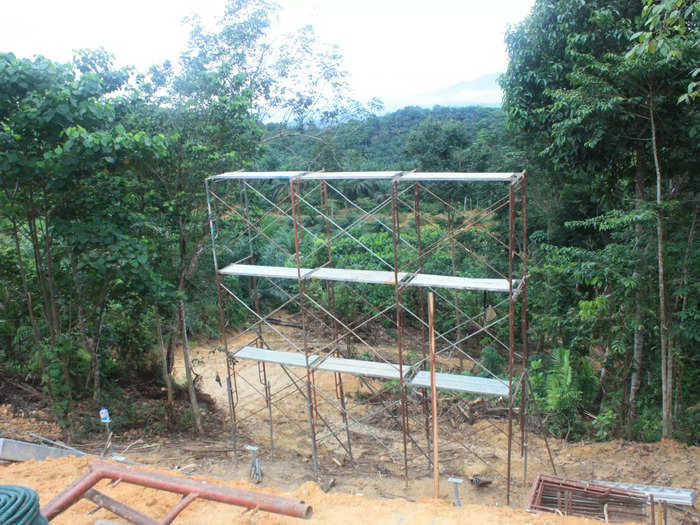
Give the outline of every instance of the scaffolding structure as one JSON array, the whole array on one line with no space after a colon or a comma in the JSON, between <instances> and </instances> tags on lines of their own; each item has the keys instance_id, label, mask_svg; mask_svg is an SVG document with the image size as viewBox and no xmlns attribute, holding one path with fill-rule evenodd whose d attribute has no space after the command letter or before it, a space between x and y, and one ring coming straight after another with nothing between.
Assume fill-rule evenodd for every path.
<instances>
[{"instance_id":1,"label":"scaffolding structure","mask_svg":"<svg viewBox=\"0 0 700 525\"><path fill-rule=\"evenodd\" d=\"M344 451L351 464L358 465L352 446L360 429L409 477L409 464L424 458L432 469L430 421L427 292L434 292L439 329L435 330L436 386L439 390L501 398L507 403L506 425L507 447L506 473L507 501L510 497L513 424L516 407L520 430L520 449L527 466L527 230L526 172L514 173L322 172L231 172L207 178L206 189L223 348L226 356L227 386L233 450L237 459L237 435L241 425L257 418L260 410L248 410L239 398L237 362L248 359L258 363L259 383L246 385L264 397L269 427L269 454L274 455L273 409L284 415L284 401L296 393L304 398L314 473L320 470L319 449L325 447ZM482 345L476 341L485 339L507 359L507 379L499 377L474 356ZM229 319L234 309L253 321L236 338L246 344L230 348ZM343 375L355 375L373 402L368 409L365 399L349 399L344 390ZM283 312L293 312L300 323L295 337L282 331L276 318ZM277 389L268 379L268 366L279 366L289 381ZM325 391L315 379L318 373L333 374L334 393ZM492 469L464 440L452 439L447 445L456 444ZM475 183L496 185L496 191L472 193ZM466 208L474 194L488 203ZM516 357L522 362L520 377L515 380ZM381 344L375 332L393 341L391 345ZM376 425L377 421L400 430L400 434ZM278 341L273 349L267 344L272 336ZM514 351L519 337L520 353ZM451 266L451 273L438 271Z\"/></svg>"}]
</instances>

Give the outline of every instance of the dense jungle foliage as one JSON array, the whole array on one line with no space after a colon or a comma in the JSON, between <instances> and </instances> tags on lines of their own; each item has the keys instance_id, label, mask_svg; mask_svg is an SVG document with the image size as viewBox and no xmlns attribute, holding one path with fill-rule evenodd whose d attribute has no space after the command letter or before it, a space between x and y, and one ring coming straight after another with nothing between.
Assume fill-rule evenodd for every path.
<instances>
[{"instance_id":1,"label":"dense jungle foliage","mask_svg":"<svg viewBox=\"0 0 700 525\"><path fill-rule=\"evenodd\" d=\"M537 0L531 14L505 36L511 62L501 81L505 95L503 108L407 108L381 116L379 101L364 105L350 98L340 54L318 42L308 26L275 47L267 37L275 9L262 0L230 1L218 28L210 31L192 21L190 41L178 64L155 65L144 76L115 66L106 50L76 52L72 65L0 53L0 372L40 389L68 431L79 431L77 406L94 408L121 397L129 384L167 381L160 364L161 344L170 367L186 319L188 336L201 339L217 337L219 322L204 184L206 176L232 170L317 170L528 171L530 371L535 396L552 432L570 439L582 437L655 440L668 435L696 445L700 440L700 254L697 237L700 154L699 4L688 0L632 1ZM495 196L485 187L459 196L446 187L443 196L476 210ZM335 248L339 265L374 267L366 254L340 242ZM392 250L387 232L366 228L361 238L380 254ZM376 187L349 183L343 188L352 198L369 203ZM270 224L269 236L293 250L292 230ZM480 358L491 369L502 367L501 357L484 341ZM450 220L437 220L424 231L427 241L447 234ZM356 300L338 296L339 313L350 319L359 312ZM448 253L432 259L432 273L451 273ZM271 244L260 263L290 264ZM245 312L233 309L229 323L237 327L246 321ZM368 289L366 299L382 304L385 297ZM460 274L478 270L459 260ZM439 205L424 210L439 217ZM494 231L508 227L494 222Z\"/></svg>"}]
</instances>

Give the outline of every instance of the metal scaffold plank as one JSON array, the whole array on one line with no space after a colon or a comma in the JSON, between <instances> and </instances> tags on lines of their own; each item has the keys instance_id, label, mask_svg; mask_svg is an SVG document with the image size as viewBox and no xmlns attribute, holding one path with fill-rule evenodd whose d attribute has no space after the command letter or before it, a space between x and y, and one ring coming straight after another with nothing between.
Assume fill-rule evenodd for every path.
<instances>
[{"instance_id":1,"label":"metal scaffold plank","mask_svg":"<svg viewBox=\"0 0 700 525\"><path fill-rule=\"evenodd\" d=\"M436 275L430 274L417 274L411 279L409 273L399 272L398 276L401 285L408 286L443 288L500 292L509 293L508 281L504 279L474 278ZM346 282L395 285L394 272L390 271L333 268L321 268L315 269L301 268L302 279L313 279ZM297 269L292 267L263 266L259 265L231 264L220 270L220 274L290 279L298 279ZM519 281L515 280L513 288L517 288Z\"/></svg>"},{"instance_id":2,"label":"metal scaffold plank","mask_svg":"<svg viewBox=\"0 0 700 525\"><path fill-rule=\"evenodd\" d=\"M231 264L218 271L220 274L229 275L250 276L271 278L298 279L297 267L284 267L257 265ZM302 268L301 271L302 278L314 270L312 269Z\"/></svg>"},{"instance_id":3,"label":"metal scaffold plank","mask_svg":"<svg viewBox=\"0 0 700 525\"><path fill-rule=\"evenodd\" d=\"M501 380L445 373L435 373L435 379L436 387L441 390L449 390L487 395L508 396L509 392L508 383ZM410 383L411 386L423 388L428 388L431 386L430 379L430 372L426 371L419 371Z\"/></svg>"},{"instance_id":4,"label":"metal scaffold plank","mask_svg":"<svg viewBox=\"0 0 700 525\"><path fill-rule=\"evenodd\" d=\"M235 359L240 359L249 360L279 364L285 366L306 367L306 361L304 353L278 351L246 346L234 354ZM309 363L310 365L319 357L316 355L309 355Z\"/></svg>"},{"instance_id":5,"label":"metal scaffold plank","mask_svg":"<svg viewBox=\"0 0 700 525\"><path fill-rule=\"evenodd\" d=\"M422 173L417 172L413 173L407 173L400 178L401 182L486 182L512 182L520 174L516 173L453 173L431 172L424 172Z\"/></svg>"},{"instance_id":6,"label":"metal scaffold plank","mask_svg":"<svg viewBox=\"0 0 700 525\"><path fill-rule=\"evenodd\" d=\"M509 288L507 279L473 278L425 274L418 274L407 284L411 286L441 288L446 288L464 290L476 290L508 293ZM518 281L514 281L514 288L516 288Z\"/></svg>"},{"instance_id":7,"label":"metal scaffold plank","mask_svg":"<svg viewBox=\"0 0 700 525\"><path fill-rule=\"evenodd\" d=\"M363 270L353 269L329 268L320 268L308 274L307 278L325 280L373 284L381 284L394 285L394 271L388 271ZM403 279L408 275L404 273L400 273L398 278Z\"/></svg>"},{"instance_id":8,"label":"metal scaffold plank","mask_svg":"<svg viewBox=\"0 0 700 525\"><path fill-rule=\"evenodd\" d=\"M279 171L277 172L229 172L209 177L207 179L212 181L221 180L273 180L280 179L285 180L298 177L304 174L306 172L290 171Z\"/></svg>"},{"instance_id":9,"label":"metal scaffold plank","mask_svg":"<svg viewBox=\"0 0 700 525\"><path fill-rule=\"evenodd\" d=\"M374 172L320 172L308 173L301 177L301 180L389 180L401 175L402 172L390 171L376 171Z\"/></svg>"},{"instance_id":10,"label":"metal scaffold plank","mask_svg":"<svg viewBox=\"0 0 700 525\"><path fill-rule=\"evenodd\" d=\"M520 177L522 173L506 173L496 172L474 173L415 172L388 171L346 172L315 172L281 171L279 172L229 172L209 177L208 180L214 181L219 180L285 180L289 179L312 180L396 180L400 182L514 182Z\"/></svg>"},{"instance_id":11,"label":"metal scaffold plank","mask_svg":"<svg viewBox=\"0 0 700 525\"><path fill-rule=\"evenodd\" d=\"M398 364L350 359L330 357L322 361L316 368L316 370L323 371L343 373L359 376L398 380L400 377Z\"/></svg>"}]
</instances>

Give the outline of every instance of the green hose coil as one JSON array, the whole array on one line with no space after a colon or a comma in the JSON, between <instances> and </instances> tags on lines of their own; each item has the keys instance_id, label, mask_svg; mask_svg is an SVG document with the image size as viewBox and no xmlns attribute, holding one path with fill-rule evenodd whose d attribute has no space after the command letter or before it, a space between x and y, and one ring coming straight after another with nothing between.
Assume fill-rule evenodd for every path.
<instances>
[{"instance_id":1,"label":"green hose coil","mask_svg":"<svg viewBox=\"0 0 700 525\"><path fill-rule=\"evenodd\" d=\"M39 499L38 494L32 489L25 487L13 485L0 485L0 524L5 525L47 525L48 521L40 512Z\"/></svg>"}]
</instances>

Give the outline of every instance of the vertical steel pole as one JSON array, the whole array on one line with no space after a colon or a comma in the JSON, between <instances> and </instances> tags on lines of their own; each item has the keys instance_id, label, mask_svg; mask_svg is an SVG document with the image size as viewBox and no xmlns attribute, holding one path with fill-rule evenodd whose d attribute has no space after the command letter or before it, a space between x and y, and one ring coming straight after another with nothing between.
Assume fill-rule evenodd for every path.
<instances>
[{"instance_id":1,"label":"vertical steel pole","mask_svg":"<svg viewBox=\"0 0 700 525\"><path fill-rule=\"evenodd\" d=\"M315 411L313 404L311 369L309 363L309 353L307 336L306 315L304 304L304 284L301 275L301 268L299 238L299 220L297 212L294 183L294 179L290 179L290 195L293 220L293 228L295 247L295 255L297 270L299 294L299 303L302 316L303 344L307 378L306 382L307 398L307 406L310 430L310 435L312 447L312 453L314 473L317 480L319 476L319 469L314 417Z\"/></svg>"},{"instance_id":2,"label":"vertical steel pole","mask_svg":"<svg viewBox=\"0 0 700 525\"><path fill-rule=\"evenodd\" d=\"M230 361L223 304L223 296L220 281L215 239L216 237L208 179L205 179L205 187L212 248L212 252L217 292L221 337L223 345L226 364L227 378L227 394L229 405L229 414L231 422L231 437L234 460L235 464L238 465L238 459L236 447L237 436L236 427L236 417L231 384L232 366Z\"/></svg>"},{"instance_id":3,"label":"vertical steel pole","mask_svg":"<svg viewBox=\"0 0 700 525\"><path fill-rule=\"evenodd\" d=\"M432 291L428 295L428 306L430 341L430 373L431 393L432 415L433 456L433 468L434 496L435 500L439 498L439 455L438 430L437 393L435 378L435 343L434 320L434 295Z\"/></svg>"},{"instance_id":4,"label":"vertical steel pole","mask_svg":"<svg viewBox=\"0 0 700 525\"><path fill-rule=\"evenodd\" d=\"M344 389L341 373L335 373L336 396L340 404L341 408L342 417L344 425L348 447L349 461L354 462L352 451L351 438L346 405L344 395ZM321 192L324 214L324 222L327 246L328 260L328 267L333 267L333 257L331 241L330 214L327 191L327 182L322 179L321 188ZM337 317L334 288L336 287L334 281L327 281L327 285L329 305L330 310L333 314L333 342L338 340L339 326Z\"/></svg>"},{"instance_id":5,"label":"vertical steel pole","mask_svg":"<svg viewBox=\"0 0 700 525\"><path fill-rule=\"evenodd\" d=\"M259 362L262 366L263 378L262 378L265 391L266 404L268 409L269 425L270 453L270 460L274 459L274 450L273 427L272 405L270 384L267 379L266 370L266 366L265 362Z\"/></svg>"},{"instance_id":6,"label":"vertical steel pole","mask_svg":"<svg viewBox=\"0 0 700 525\"><path fill-rule=\"evenodd\" d=\"M248 224L249 261L251 265L255 264L254 252L252 238L252 222L249 207L249 202L247 190L248 182L243 182L244 211L244 215ZM257 279L254 275L250 277L249 293L251 304L256 314L260 315L259 300L257 285ZM256 332L262 343L262 322L258 319L256 319Z\"/></svg>"},{"instance_id":7,"label":"vertical steel pole","mask_svg":"<svg viewBox=\"0 0 700 525\"><path fill-rule=\"evenodd\" d=\"M423 273L423 261L421 231L419 183L414 181L413 185L414 193L414 210L419 272ZM421 287L416 287L416 292L418 296L418 315L420 319L422 364L421 366L424 371L427 367L427 359L428 355L426 330L424 322L425 318L424 292ZM424 421L428 462L428 468L430 468L430 451L431 443L430 420L427 392L423 390L421 393L424 417Z\"/></svg>"},{"instance_id":8,"label":"vertical steel pole","mask_svg":"<svg viewBox=\"0 0 700 525\"><path fill-rule=\"evenodd\" d=\"M509 270L508 276L509 284L509 389L508 412L508 434L507 467L507 504L510 505L511 473L512 438L513 400L513 376L515 335L514 312L513 277L513 267L515 234L514 215L515 211L514 206L514 187L512 183L509 187L509 244L508 248Z\"/></svg>"},{"instance_id":9,"label":"vertical steel pole","mask_svg":"<svg viewBox=\"0 0 700 525\"><path fill-rule=\"evenodd\" d=\"M521 317L522 373L524 377L522 382L520 416L521 436L521 455L523 458L523 481L527 482L527 448L528 444L527 425L527 407L528 365L528 345L527 298L527 263L528 245L527 222L527 200L526 187L527 175L525 170L521 184L521 210L522 232L522 284Z\"/></svg>"},{"instance_id":10,"label":"vertical steel pole","mask_svg":"<svg viewBox=\"0 0 700 525\"><path fill-rule=\"evenodd\" d=\"M451 256L452 272L452 276L456 276L456 261L455 248L456 240L454 234L454 212L448 211L449 232ZM453 290L453 298L455 314L455 324L457 327L457 342L462 339L461 325L460 312L458 300L458 290ZM463 371L464 365L464 360L463 353L461 350L461 345L457 345L459 360L460 371Z\"/></svg>"},{"instance_id":11,"label":"vertical steel pole","mask_svg":"<svg viewBox=\"0 0 700 525\"><path fill-rule=\"evenodd\" d=\"M392 219L393 225L392 231L394 282L395 286L396 319L397 329L397 345L399 365L402 427L404 466L404 474L406 486L408 483L408 473L407 440L408 430L406 387L404 380L403 369L403 333L401 309L400 296L400 288L398 262L398 248L400 240L398 205L398 184L396 180L391 180Z\"/></svg>"}]
</instances>

